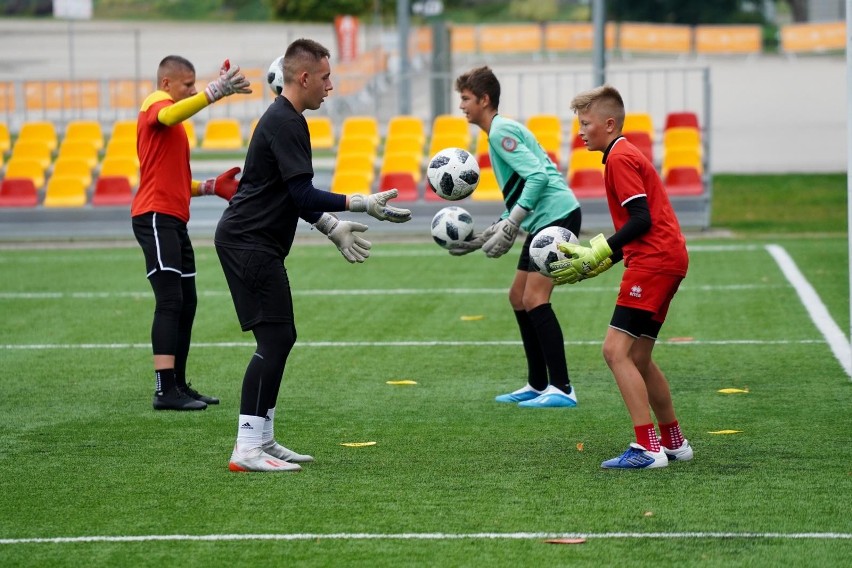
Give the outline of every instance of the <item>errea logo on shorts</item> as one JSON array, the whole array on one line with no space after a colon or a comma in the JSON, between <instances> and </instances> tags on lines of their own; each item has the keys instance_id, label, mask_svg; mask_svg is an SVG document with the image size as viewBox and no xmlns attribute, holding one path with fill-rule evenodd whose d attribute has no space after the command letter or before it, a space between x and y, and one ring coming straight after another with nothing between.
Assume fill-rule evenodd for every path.
<instances>
[{"instance_id":1,"label":"errea logo on shorts","mask_svg":"<svg viewBox=\"0 0 852 568\"><path fill-rule=\"evenodd\" d=\"M637 285L633 285L631 289L630 294L631 297L640 298L642 297L642 290L641 286Z\"/></svg>"}]
</instances>

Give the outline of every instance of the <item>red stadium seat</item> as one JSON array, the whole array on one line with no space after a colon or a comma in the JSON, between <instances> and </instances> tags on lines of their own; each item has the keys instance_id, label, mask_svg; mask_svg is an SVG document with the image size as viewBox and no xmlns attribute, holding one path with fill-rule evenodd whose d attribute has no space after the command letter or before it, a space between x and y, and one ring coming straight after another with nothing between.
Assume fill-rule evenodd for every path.
<instances>
[{"instance_id":1,"label":"red stadium seat","mask_svg":"<svg viewBox=\"0 0 852 568\"><path fill-rule=\"evenodd\" d=\"M573 173L569 181L569 186L572 190L578 199L593 199L605 197L606 193L603 175L601 171L597 169L580 169Z\"/></svg>"},{"instance_id":2,"label":"red stadium seat","mask_svg":"<svg viewBox=\"0 0 852 568\"><path fill-rule=\"evenodd\" d=\"M476 156L478 165L479 165L480 169L484 168L488 168L492 167L491 165L490 154L486 151L487 152L481 153Z\"/></svg>"},{"instance_id":3,"label":"red stadium seat","mask_svg":"<svg viewBox=\"0 0 852 568\"><path fill-rule=\"evenodd\" d=\"M704 191L704 186L701 175L697 169L689 167L674 167L668 171L664 180L664 184L669 195L680 196L688 196L701 195Z\"/></svg>"},{"instance_id":4,"label":"red stadium seat","mask_svg":"<svg viewBox=\"0 0 852 568\"><path fill-rule=\"evenodd\" d=\"M585 147L585 143L584 141L579 134L576 134L572 140L571 150L573 151L575 149L579 148L583 148Z\"/></svg>"},{"instance_id":5,"label":"red stadium seat","mask_svg":"<svg viewBox=\"0 0 852 568\"><path fill-rule=\"evenodd\" d=\"M417 184L412 174L407 172L389 172L381 176L379 184L379 191L385 191L394 188L398 190L398 197L394 200L403 201L415 201L418 197L418 191Z\"/></svg>"},{"instance_id":6,"label":"red stadium seat","mask_svg":"<svg viewBox=\"0 0 852 568\"><path fill-rule=\"evenodd\" d=\"M679 112L671 112L667 114L664 125L664 130L674 127L689 127L697 129L700 129L699 121L696 113L689 111L683 111Z\"/></svg>"},{"instance_id":7,"label":"red stadium seat","mask_svg":"<svg viewBox=\"0 0 852 568\"><path fill-rule=\"evenodd\" d=\"M645 131L630 131L623 133L624 137L640 150L652 163L654 163L653 154L653 143L651 138Z\"/></svg>"},{"instance_id":8,"label":"red stadium seat","mask_svg":"<svg viewBox=\"0 0 852 568\"><path fill-rule=\"evenodd\" d=\"M35 207L38 203L38 193L34 183L30 178L5 178L0 185L0 207Z\"/></svg>"},{"instance_id":9,"label":"red stadium seat","mask_svg":"<svg viewBox=\"0 0 852 568\"><path fill-rule=\"evenodd\" d=\"M132 188L128 179L123 176L102 176L97 180L92 198L92 206L128 206L132 202L133 194Z\"/></svg>"}]
</instances>

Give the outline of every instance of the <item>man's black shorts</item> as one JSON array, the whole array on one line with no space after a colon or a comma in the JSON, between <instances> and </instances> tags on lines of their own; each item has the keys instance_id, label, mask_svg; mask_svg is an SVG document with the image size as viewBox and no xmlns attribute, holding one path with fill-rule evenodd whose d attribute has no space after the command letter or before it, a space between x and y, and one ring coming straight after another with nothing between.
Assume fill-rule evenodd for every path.
<instances>
[{"instance_id":1,"label":"man's black shorts","mask_svg":"<svg viewBox=\"0 0 852 568\"><path fill-rule=\"evenodd\" d=\"M149 277L158 270L176 272L184 277L191 277L196 275L196 269L194 251L188 233L186 223L175 217L160 213L149 212L132 218L132 226L134 234L143 251L146 264L146 275Z\"/></svg>"},{"instance_id":2,"label":"man's black shorts","mask_svg":"<svg viewBox=\"0 0 852 568\"><path fill-rule=\"evenodd\" d=\"M246 332L262 322L287 323L294 323L292 301L288 276L282 261L278 256L262 251L230 248L217 245L216 248L231 294L242 330Z\"/></svg>"},{"instance_id":3,"label":"man's black shorts","mask_svg":"<svg viewBox=\"0 0 852 568\"><path fill-rule=\"evenodd\" d=\"M582 217L581 209L578 207L571 212L568 216L552 223L547 226L559 226L570 230L575 236L579 236L581 227ZM535 234L529 234L524 243L516 270L530 272L536 272L536 270L530 263L531 260L529 250Z\"/></svg>"}]
</instances>

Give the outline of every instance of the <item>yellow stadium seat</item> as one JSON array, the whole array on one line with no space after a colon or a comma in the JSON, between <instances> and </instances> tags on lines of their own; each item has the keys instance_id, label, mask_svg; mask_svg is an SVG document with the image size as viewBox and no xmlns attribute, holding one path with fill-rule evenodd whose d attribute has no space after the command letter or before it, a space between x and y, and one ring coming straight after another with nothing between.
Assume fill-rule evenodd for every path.
<instances>
[{"instance_id":1,"label":"yellow stadium seat","mask_svg":"<svg viewBox=\"0 0 852 568\"><path fill-rule=\"evenodd\" d=\"M312 149L330 149L334 147L335 141L333 126L331 119L325 116L310 116L306 118L311 138L311 143Z\"/></svg>"},{"instance_id":2,"label":"yellow stadium seat","mask_svg":"<svg viewBox=\"0 0 852 568\"><path fill-rule=\"evenodd\" d=\"M372 178L366 172L348 170L350 171L335 171L332 178L331 187L331 191L335 193L350 195L356 193L366 194L371 193Z\"/></svg>"},{"instance_id":3,"label":"yellow stadium seat","mask_svg":"<svg viewBox=\"0 0 852 568\"><path fill-rule=\"evenodd\" d=\"M43 187L45 183L45 168L39 160L27 158L10 158L6 165L4 177L8 179L16 179L20 178L32 180L36 188L39 189Z\"/></svg>"},{"instance_id":4,"label":"yellow stadium seat","mask_svg":"<svg viewBox=\"0 0 852 568\"><path fill-rule=\"evenodd\" d=\"M469 150L470 142L470 136L459 133L446 133L438 135L434 135L430 141L428 156L432 157L439 151L446 148L461 148L465 150Z\"/></svg>"},{"instance_id":5,"label":"yellow stadium seat","mask_svg":"<svg viewBox=\"0 0 852 568\"><path fill-rule=\"evenodd\" d=\"M423 156L423 140L414 136L396 135L397 136L387 138L383 150L385 155L394 154L408 154L416 157L421 160Z\"/></svg>"},{"instance_id":6,"label":"yellow stadium seat","mask_svg":"<svg viewBox=\"0 0 852 568\"><path fill-rule=\"evenodd\" d=\"M702 145L700 132L696 129L688 127L673 127L663 132L663 146L664 152L668 149L678 147L685 147L697 149L701 151Z\"/></svg>"},{"instance_id":7,"label":"yellow stadium seat","mask_svg":"<svg viewBox=\"0 0 852 568\"><path fill-rule=\"evenodd\" d=\"M572 122L571 136L572 140L576 137L579 132L580 127L579 122L578 116L574 115Z\"/></svg>"},{"instance_id":8,"label":"yellow stadium seat","mask_svg":"<svg viewBox=\"0 0 852 568\"><path fill-rule=\"evenodd\" d=\"M84 186L88 188L92 182L92 167L89 166L87 161L83 159L73 158L57 158L52 168L51 177L75 177L81 180Z\"/></svg>"},{"instance_id":9,"label":"yellow stadium seat","mask_svg":"<svg viewBox=\"0 0 852 568\"><path fill-rule=\"evenodd\" d=\"M123 176L127 178L132 187L138 186L139 180L139 167L135 159L128 157L117 156L115 157L105 157L101 163L99 170L99 176Z\"/></svg>"},{"instance_id":10,"label":"yellow stadium seat","mask_svg":"<svg viewBox=\"0 0 852 568\"><path fill-rule=\"evenodd\" d=\"M67 158L72 158L86 161L90 168L94 168L97 164L98 160L98 152L90 141L82 140L70 140L65 138L60 145L56 160Z\"/></svg>"},{"instance_id":11,"label":"yellow stadium seat","mask_svg":"<svg viewBox=\"0 0 852 568\"><path fill-rule=\"evenodd\" d=\"M601 151L590 151L584 148L579 148L571 152L569 159L568 170L569 179L576 171L588 169L597 170L603 172L605 168L604 164L602 163L603 155Z\"/></svg>"},{"instance_id":12,"label":"yellow stadium seat","mask_svg":"<svg viewBox=\"0 0 852 568\"><path fill-rule=\"evenodd\" d=\"M256 118L250 122L249 133L246 142L250 142L251 139L259 121L259 120L260 119Z\"/></svg>"},{"instance_id":13,"label":"yellow stadium seat","mask_svg":"<svg viewBox=\"0 0 852 568\"><path fill-rule=\"evenodd\" d=\"M480 179L476 189L471 196L474 201L503 201L503 195L492 168L481 168L480 173Z\"/></svg>"},{"instance_id":14,"label":"yellow stadium seat","mask_svg":"<svg viewBox=\"0 0 852 568\"><path fill-rule=\"evenodd\" d=\"M371 157L361 154L349 154L347 155L338 155L335 164L335 173L347 173L351 172L367 174L366 175L370 184L375 180L374 163Z\"/></svg>"},{"instance_id":15,"label":"yellow stadium seat","mask_svg":"<svg viewBox=\"0 0 852 568\"><path fill-rule=\"evenodd\" d=\"M642 112L630 112L626 113L622 132L628 132L633 131L646 132L650 137L652 141L655 139L655 135L653 121L650 114Z\"/></svg>"},{"instance_id":16,"label":"yellow stadium seat","mask_svg":"<svg viewBox=\"0 0 852 568\"><path fill-rule=\"evenodd\" d=\"M201 149L214 150L236 150L242 148L243 142L239 120L232 118L220 118L218 119L211 119L207 122L201 144Z\"/></svg>"},{"instance_id":17,"label":"yellow stadium seat","mask_svg":"<svg viewBox=\"0 0 852 568\"><path fill-rule=\"evenodd\" d=\"M562 127L560 118L556 115L548 114L544 114L540 115L534 115L528 118L526 122L527 128L537 136L541 133L547 132L556 133L561 141Z\"/></svg>"},{"instance_id":18,"label":"yellow stadium seat","mask_svg":"<svg viewBox=\"0 0 852 568\"><path fill-rule=\"evenodd\" d=\"M544 131L535 135L539 143L542 147L550 156L556 165L559 166L561 158L561 133L557 133L548 131Z\"/></svg>"},{"instance_id":19,"label":"yellow stadium seat","mask_svg":"<svg viewBox=\"0 0 852 568\"><path fill-rule=\"evenodd\" d=\"M86 204L87 198L86 187L78 177L52 176L48 182L43 203L44 207L81 207Z\"/></svg>"},{"instance_id":20,"label":"yellow stadium seat","mask_svg":"<svg viewBox=\"0 0 852 568\"><path fill-rule=\"evenodd\" d=\"M340 138L342 139L351 136L356 136L372 138L375 142L376 148L381 141L377 120L373 117L365 116L349 116L343 122Z\"/></svg>"},{"instance_id":21,"label":"yellow stadium seat","mask_svg":"<svg viewBox=\"0 0 852 568\"><path fill-rule=\"evenodd\" d=\"M135 143L137 136L137 122L134 120L119 120L114 123L111 131L110 140L121 138L131 138Z\"/></svg>"},{"instance_id":22,"label":"yellow stadium seat","mask_svg":"<svg viewBox=\"0 0 852 568\"><path fill-rule=\"evenodd\" d=\"M703 174L703 170L702 155L698 149L689 148L675 147L664 152L662 159L661 176L665 179L670 169L683 167L696 169L701 174Z\"/></svg>"},{"instance_id":23,"label":"yellow stadium seat","mask_svg":"<svg viewBox=\"0 0 852 568\"><path fill-rule=\"evenodd\" d=\"M58 145L58 138L55 127L52 122L44 121L35 121L33 122L27 122L23 124L18 134L18 141L25 140L41 140L47 143L51 153L57 149Z\"/></svg>"},{"instance_id":24,"label":"yellow stadium seat","mask_svg":"<svg viewBox=\"0 0 852 568\"><path fill-rule=\"evenodd\" d=\"M16 142L12 149L11 158L31 159L39 161L43 169L47 169L52 161L52 153L47 142L40 139L31 139L25 140L19 138Z\"/></svg>"},{"instance_id":25,"label":"yellow stadium seat","mask_svg":"<svg viewBox=\"0 0 852 568\"><path fill-rule=\"evenodd\" d=\"M118 138L116 139L111 139L107 144L104 154L104 158L111 157L116 157L129 158L133 159L138 168L139 164L139 160L137 150L136 142L127 138Z\"/></svg>"},{"instance_id":26,"label":"yellow stadium seat","mask_svg":"<svg viewBox=\"0 0 852 568\"><path fill-rule=\"evenodd\" d=\"M103 132L99 121L79 120L74 120L69 122L66 128L63 141L78 140L86 141L92 144L96 151L100 151L104 146Z\"/></svg>"},{"instance_id":27,"label":"yellow stadium seat","mask_svg":"<svg viewBox=\"0 0 852 568\"><path fill-rule=\"evenodd\" d=\"M477 157L483 154L489 154L489 139L487 133L483 130L480 129L477 135L476 143L474 152Z\"/></svg>"},{"instance_id":28,"label":"yellow stadium seat","mask_svg":"<svg viewBox=\"0 0 852 568\"><path fill-rule=\"evenodd\" d=\"M446 134L455 136L467 140L461 147L468 148L471 140L470 127L466 119L462 116L450 115L438 115L433 121L431 134L432 138L443 136Z\"/></svg>"},{"instance_id":29,"label":"yellow stadium seat","mask_svg":"<svg viewBox=\"0 0 852 568\"><path fill-rule=\"evenodd\" d=\"M7 124L3 123L0 123L0 155L7 153L11 147L11 138L9 129Z\"/></svg>"},{"instance_id":30,"label":"yellow stadium seat","mask_svg":"<svg viewBox=\"0 0 852 568\"><path fill-rule=\"evenodd\" d=\"M421 119L415 116L403 115L393 116L390 120L389 119L386 139L390 140L397 137L404 137L417 139L422 147L425 143L426 138L424 125Z\"/></svg>"},{"instance_id":31,"label":"yellow stadium seat","mask_svg":"<svg viewBox=\"0 0 852 568\"><path fill-rule=\"evenodd\" d=\"M375 159L377 148L375 144L375 139L372 137L356 135L347 135L340 138L337 148L337 156L356 154L370 156L371 159Z\"/></svg>"},{"instance_id":32,"label":"yellow stadium seat","mask_svg":"<svg viewBox=\"0 0 852 568\"><path fill-rule=\"evenodd\" d=\"M413 177L416 183L421 182L423 165L420 158L409 153L385 153L380 170L381 175L392 173L410 173Z\"/></svg>"},{"instance_id":33,"label":"yellow stadium seat","mask_svg":"<svg viewBox=\"0 0 852 568\"><path fill-rule=\"evenodd\" d=\"M182 122L182 123L186 132L190 150L191 149L195 149L198 144L198 139L197 137L194 123L190 120L186 120Z\"/></svg>"}]
</instances>

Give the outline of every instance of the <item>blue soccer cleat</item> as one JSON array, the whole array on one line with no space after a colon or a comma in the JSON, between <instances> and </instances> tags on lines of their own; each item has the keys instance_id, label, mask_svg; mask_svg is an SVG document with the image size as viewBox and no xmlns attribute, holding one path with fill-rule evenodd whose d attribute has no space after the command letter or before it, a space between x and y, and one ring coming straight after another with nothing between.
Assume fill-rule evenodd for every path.
<instances>
[{"instance_id":1,"label":"blue soccer cleat","mask_svg":"<svg viewBox=\"0 0 852 568\"><path fill-rule=\"evenodd\" d=\"M627 450L621 456L602 462L601 467L607 469L645 469L665 467L668 465L668 459L665 452L662 449L658 452L652 452L637 443L631 443Z\"/></svg>"},{"instance_id":2,"label":"blue soccer cleat","mask_svg":"<svg viewBox=\"0 0 852 568\"><path fill-rule=\"evenodd\" d=\"M577 399L575 391L572 386L568 394L553 385L549 385L537 398L518 403L518 406L526 408L571 408L577 406Z\"/></svg>"},{"instance_id":3,"label":"blue soccer cleat","mask_svg":"<svg viewBox=\"0 0 852 568\"><path fill-rule=\"evenodd\" d=\"M693 457L693 450L688 441L689 440L684 439L683 443L679 448L671 449L661 446L661 448L665 453L669 461L690 461Z\"/></svg>"},{"instance_id":4,"label":"blue soccer cleat","mask_svg":"<svg viewBox=\"0 0 852 568\"><path fill-rule=\"evenodd\" d=\"M500 395L494 398L496 402L507 403L517 403L534 399L543 393L533 388L528 384L522 388L507 394Z\"/></svg>"}]
</instances>

